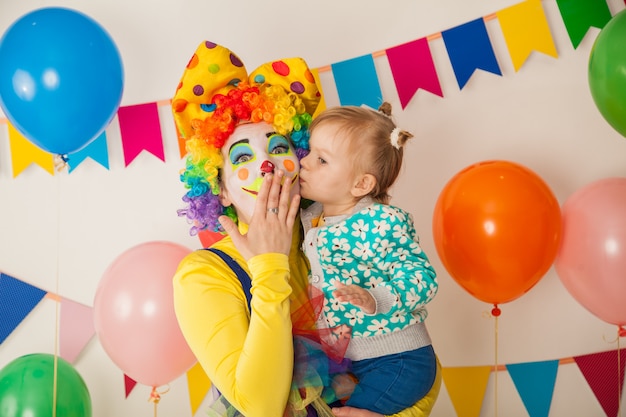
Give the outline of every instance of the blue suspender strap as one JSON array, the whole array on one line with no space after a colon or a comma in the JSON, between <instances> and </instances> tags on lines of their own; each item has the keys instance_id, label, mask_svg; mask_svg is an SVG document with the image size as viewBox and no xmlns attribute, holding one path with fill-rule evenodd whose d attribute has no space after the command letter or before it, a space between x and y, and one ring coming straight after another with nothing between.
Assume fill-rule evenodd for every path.
<instances>
[{"instance_id":1,"label":"blue suspender strap","mask_svg":"<svg viewBox=\"0 0 626 417\"><path fill-rule=\"evenodd\" d=\"M227 254L220 250L213 248L207 248L205 249L219 256L235 273L241 283L244 293L245 293L250 311L251 311L250 305L252 296L251 293L251 280L249 276L233 258Z\"/></svg>"}]
</instances>

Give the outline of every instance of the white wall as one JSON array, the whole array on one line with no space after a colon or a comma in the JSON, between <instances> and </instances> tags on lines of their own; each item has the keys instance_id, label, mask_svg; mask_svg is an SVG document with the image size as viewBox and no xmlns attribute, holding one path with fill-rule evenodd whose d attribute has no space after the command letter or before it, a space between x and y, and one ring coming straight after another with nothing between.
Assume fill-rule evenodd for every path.
<instances>
[{"instance_id":1,"label":"white wall","mask_svg":"<svg viewBox=\"0 0 626 417\"><path fill-rule=\"evenodd\" d=\"M419 138L408 148L406 169L395 190L394 203L412 211L425 249L440 274L440 293L430 306L429 329L444 367L495 364L495 321L484 314L492 307L469 296L447 273L436 254L431 231L433 207L444 185L456 173L472 163L490 159L506 159L528 166L548 183L561 204L578 188L603 177L626 176L626 140L606 123L591 100L587 80L587 61L598 30L592 28L576 51L571 44L554 0L543 1L559 56L558 60L535 52L518 72L514 71L496 19L487 24L503 76L477 71L463 90L459 91L441 39L430 42L445 99L420 91L405 110L401 111L386 59L376 59L385 98L394 104L397 123ZM272 0L244 3L184 0L167 2L141 0L75 1L1 0L0 5L0 33L22 15L40 7L67 6L91 16L110 32L121 52L125 70L124 106L171 98L186 63L200 41L207 39L225 45L238 54L250 70L268 60L302 55L313 69L414 40L495 12L519 2L486 0L395 0L391 2L354 0L303 2ZM200 241L187 235L187 223L176 215L183 189L177 179L181 165L168 108L160 108L166 150L166 164L145 152L125 168L115 119L109 130L110 171L88 160L70 174L52 176L35 165L13 179L6 125L0 124L0 271L78 302L91 306L99 279L115 257L136 244L154 240L166 240L197 248ZM552 268L531 292L503 306L498 328L498 364L558 359L617 348L614 327L591 315L569 295ZM89 385L95 417L152 415L148 386L138 386L125 400L122 375L94 337L74 365ZM54 351L55 303L45 299L0 347L0 368L23 354ZM602 410L574 364L560 366L550 416L602 415ZM495 401L508 417L528 415L507 373L500 371L496 387L493 375L487 390L481 416L494 416ZM186 378L174 381L158 406L159 415L190 416ZM445 387L432 415L438 417L455 415ZM328 105L339 104L330 71L321 74ZM623 1L608 1L613 14L623 9Z\"/></svg>"}]
</instances>

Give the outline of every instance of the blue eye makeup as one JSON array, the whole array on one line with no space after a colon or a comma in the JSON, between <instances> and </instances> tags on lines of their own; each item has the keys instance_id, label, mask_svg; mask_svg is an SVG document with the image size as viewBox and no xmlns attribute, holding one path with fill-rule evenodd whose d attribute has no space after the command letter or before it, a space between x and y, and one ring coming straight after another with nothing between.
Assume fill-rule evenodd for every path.
<instances>
[{"instance_id":1,"label":"blue eye makeup","mask_svg":"<svg viewBox=\"0 0 626 417\"><path fill-rule=\"evenodd\" d=\"M229 154L229 158L232 165L238 165L244 163L249 162L255 159L255 154L248 142L240 142L231 147Z\"/></svg>"},{"instance_id":2,"label":"blue eye makeup","mask_svg":"<svg viewBox=\"0 0 626 417\"><path fill-rule=\"evenodd\" d=\"M268 153L273 155L290 154L292 153L288 139L284 135L274 134L269 137L268 148Z\"/></svg>"}]
</instances>

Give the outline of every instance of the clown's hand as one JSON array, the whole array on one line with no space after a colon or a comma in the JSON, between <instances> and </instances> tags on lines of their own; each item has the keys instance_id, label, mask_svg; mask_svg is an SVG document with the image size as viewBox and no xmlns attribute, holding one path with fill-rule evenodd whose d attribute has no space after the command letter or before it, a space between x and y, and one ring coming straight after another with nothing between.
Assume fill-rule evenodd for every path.
<instances>
[{"instance_id":1,"label":"clown's hand","mask_svg":"<svg viewBox=\"0 0 626 417\"><path fill-rule=\"evenodd\" d=\"M248 231L244 236L240 234L237 227L232 220L225 216L219 217L219 222L232 239L234 244L246 261L255 256L266 253L281 253L288 256L290 251L294 224L299 210L300 195L295 195L290 199L292 182L290 178L284 178L284 183L280 186L284 176L283 172L279 170L275 175L269 174L265 176L259 192Z\"/></svg>"}]
</instances>

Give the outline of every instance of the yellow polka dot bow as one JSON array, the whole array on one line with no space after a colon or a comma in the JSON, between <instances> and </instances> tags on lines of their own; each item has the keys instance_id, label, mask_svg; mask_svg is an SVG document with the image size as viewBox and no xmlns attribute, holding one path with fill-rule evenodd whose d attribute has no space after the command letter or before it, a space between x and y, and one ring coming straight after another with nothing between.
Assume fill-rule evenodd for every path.
<instances>
[{"instance_id":1,"label":"yellow polka dot bow","mask_svg":"<svg viewBox=\"0 0 626 417\"><path fill-rule=\"evenodd\" d=\"M181 135L186 138L193 135L193 120L203 120L213 112L217 106L213 98L218 94L225 95L243 81L251 86L267 84L284 88L287 93L294 93L302 100L308 113L312 115L319 103L321 96L314 78L305 61L301 58L290 58L273 61L262 65L248 75L245 66L239 57L228 49L212 42L206 41L200 44L187 65L172 102L172 106L175 122Z\"/></svg>"}]
</instances>

